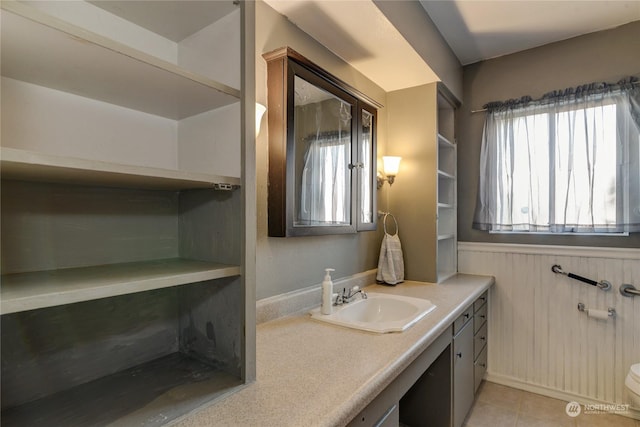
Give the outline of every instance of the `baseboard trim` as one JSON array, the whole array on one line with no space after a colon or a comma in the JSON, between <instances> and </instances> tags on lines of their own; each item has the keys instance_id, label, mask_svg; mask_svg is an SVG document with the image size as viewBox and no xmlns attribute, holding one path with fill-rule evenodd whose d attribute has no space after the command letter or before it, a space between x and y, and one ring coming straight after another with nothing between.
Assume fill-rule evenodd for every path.
<instances>
[{"instance_id":1,"label":"baseboard trim","mask_svg":"<svg viewBox=\"0 0 640 427\"><path fill-rule=\"evenodd\" d=\"M534 393L568 402L574 401L584 405L615 405L615 402L608 402L596 400L590 397L554 389L549 387L529 383L516 378L506 376L487 372L484 378L487 381L506 386L525 391ZM640 411L630 407L628 412L617 414L619 415L638 420L640 420Z\"/></svg>"},{"instance_id":2,"label":"baseboard trim","mask_svg":"<svg viewBox=\"0 0 640 427\"><path fill-rule=\"evenodd\" d=\"M320 305L322 292L320 283L312 286L259 300L256 303L256 322L259 324L282 317L299 313L310 310ZM334 280L334 289L349 288L355 286L364 287L375 283L377 268L363 272L357 273L353 275Z\"/></svg>"}]
</instances>

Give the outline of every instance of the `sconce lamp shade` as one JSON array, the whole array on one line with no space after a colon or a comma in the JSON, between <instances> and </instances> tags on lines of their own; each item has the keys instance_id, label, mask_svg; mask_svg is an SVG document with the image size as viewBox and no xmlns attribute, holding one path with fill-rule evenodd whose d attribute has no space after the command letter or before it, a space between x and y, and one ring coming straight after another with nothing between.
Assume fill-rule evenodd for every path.
<instances>
[{"instance_id":1,"label":"sconce lamp shade","mask_svg":"<svg viewBox=\"0 0 640 427\"><path fill-rule=\"evenodd\" d=\"M383 156L383 171L386 176L394 176L394 177L398 174L400 161L401 161L401 157L397 156Z\"/></svg>"},{"instance_id":2,"label":"sconce lamp shade","mask_svg":"<svg viewBox=\"0 0 640 427\"><path fill-rule=\"evenodd\" d=\"M384 177L378 171L377 182L377 188L381 189L385 180L388 182L390 186L394 183L396 175L398 174L401 157L397 156L383 156L383 167Z\"/></svg>"},{"instance_id":3,"label":"sconce lamp shade","mask_svg":"<svg viewBox=\"0 0 640 427\"><path fill-rule=\"evenodd\" d=\"M266 111L266 107L262 104L256 103L255 111L256 117L256 125L255 123L256 129L256 136L259 134L261 125L261 121L263 116Z\"/></svg>"}]
</instances>

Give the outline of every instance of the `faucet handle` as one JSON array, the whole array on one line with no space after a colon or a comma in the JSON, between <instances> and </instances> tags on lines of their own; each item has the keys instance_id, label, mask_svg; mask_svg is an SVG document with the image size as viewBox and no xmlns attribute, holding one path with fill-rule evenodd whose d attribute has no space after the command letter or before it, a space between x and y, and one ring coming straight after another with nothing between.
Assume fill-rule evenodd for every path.
<instances>
[{"instance_id":1,"label":"faucet handle","mask_svg":"<svg viewBox=\"0 0 640 427\"><path fill-rule=\"evenodd\" d=\"M349 303L359 292L362 296L362 299L366 299L367 297L366 293L362 290L356 285L349 289L348 293L346 289L347 288L343 288L342 299L343 303Z\"/></svg>"},{"instance_id":2,"label":"faucet handle","mask_svg":"<svg viewBox=\"0 0 640 427\"><path fill-rule=\"evenodd\" d=\"M335 306L342 305L344 301L344 297L338 293L333 293L332 296L332 298L334 301L333 305Z\"/></svg>"}]
</instances>

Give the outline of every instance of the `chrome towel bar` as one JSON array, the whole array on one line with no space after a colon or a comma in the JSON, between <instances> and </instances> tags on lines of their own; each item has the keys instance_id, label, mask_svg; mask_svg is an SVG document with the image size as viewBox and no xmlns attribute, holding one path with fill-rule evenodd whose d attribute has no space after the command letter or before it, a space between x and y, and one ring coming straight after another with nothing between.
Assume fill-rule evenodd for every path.
<instances>
[{"instance_id":1,"label":"chrome towel bar","mask_svg":"<svg viewBox=\"0 0 640 427\"><path fill-rule=\"evenodd\" d=\"M567 276L570 278L581 281L590 285L595 286L607 292L612 287L611 283L605 280L602 280L598 282L572 273L568 273L563 271L561 265L556 264L551 267L551 270L553 273L560 274Z\"/></svg>"},{"instance_id":2,"label":"chrome towel bar","mask_svg":"<svg viewBox=\"0 0 640 427\"><path fill-rule=\"evenodd\" d=\"M640 290L636 289L633 285L629 284L622 284L619 289L619 290L622 295L627 297L640 296Z\"/></svg>"}]
</instances>

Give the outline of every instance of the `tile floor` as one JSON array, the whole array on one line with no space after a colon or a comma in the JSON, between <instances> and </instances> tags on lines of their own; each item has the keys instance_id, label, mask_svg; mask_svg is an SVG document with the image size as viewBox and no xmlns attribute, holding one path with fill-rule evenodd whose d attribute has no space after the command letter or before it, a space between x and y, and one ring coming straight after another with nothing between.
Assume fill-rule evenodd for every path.
<instances>
[{"instance_id":1,"label":"tile floor","mask_svg":"<svg viewBox=\"0 0 640 427\"><path fill-rule=\"evenodd\" d=\"M484 381L480 387L477 398L465 422L463 427L570 427L640 427L640 420L634 420L630 418L611 414L581 414L574 418L568 416L565 411L567 402Z\"/></svg>"}]
</instances>

